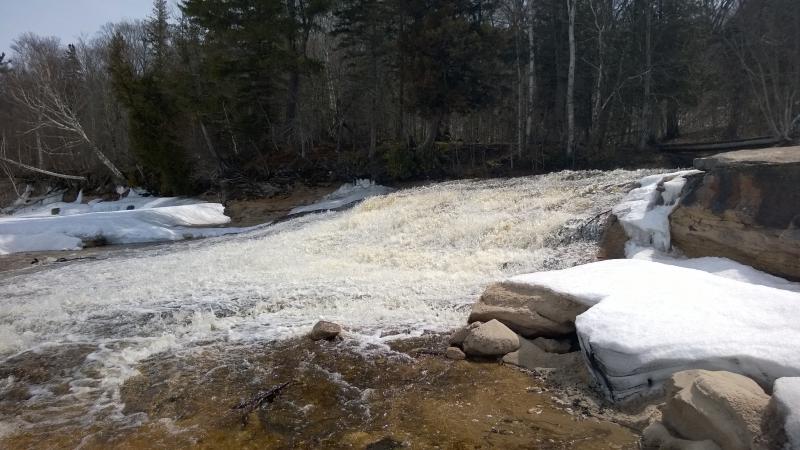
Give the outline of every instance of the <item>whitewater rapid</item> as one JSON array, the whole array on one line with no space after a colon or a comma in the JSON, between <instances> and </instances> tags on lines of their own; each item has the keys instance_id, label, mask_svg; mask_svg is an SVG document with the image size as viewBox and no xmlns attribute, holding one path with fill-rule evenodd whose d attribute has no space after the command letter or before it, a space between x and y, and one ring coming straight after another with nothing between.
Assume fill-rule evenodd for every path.
<instances>
[{"instance_id":1,"label":"whitewater rapid","mask_svg":"<svg viewBox=\"0 0 800 450\"><path fill-rule=\"evenodd\" d=\"M23 380L12 371L0 377L0 397L24 382L32 396L14 418L0 404L0 435L48 421L76 419L90 421L97 417L123 419L119 398L119 385L136 373L139 361L162 353L181 354L212 345L244 345L289 338L303 334L321 317L344 325L348 338L378 347L387 339L451 329L465 320L470 305L489 282L515 274L569 267L592 259L596 250L594 242L575 238L564 231L609 209L640 179L654 171L567 172L508 180L464 181L435 184L371 198L347 211L304 216L240 236L209 239L129 252L99 261L82 262L0 280L0 363L11 367L30 354L58 355L81 348L73 364L48 380Z\"/></svg>"}]
</instances>

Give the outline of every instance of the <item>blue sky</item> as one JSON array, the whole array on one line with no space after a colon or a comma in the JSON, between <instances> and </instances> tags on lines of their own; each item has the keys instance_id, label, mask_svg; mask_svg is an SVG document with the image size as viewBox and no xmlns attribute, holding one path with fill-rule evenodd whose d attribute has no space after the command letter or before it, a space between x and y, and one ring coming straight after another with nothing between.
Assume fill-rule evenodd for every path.
<instances>
[{"instance_id":1,"label":"blue sky","mask_svg":"<svg viewBox=\"0 0 800 450\"><path fill-rule=\"evenodd\" d=\"M121 20L143 18L149 15L152 5L152 0L0 0L0 52L10 53L11 42L20 34L29 31L42 35L59 37L65 44L82 35L91 36L104 24Z\"/></svg>"}]
</instances>

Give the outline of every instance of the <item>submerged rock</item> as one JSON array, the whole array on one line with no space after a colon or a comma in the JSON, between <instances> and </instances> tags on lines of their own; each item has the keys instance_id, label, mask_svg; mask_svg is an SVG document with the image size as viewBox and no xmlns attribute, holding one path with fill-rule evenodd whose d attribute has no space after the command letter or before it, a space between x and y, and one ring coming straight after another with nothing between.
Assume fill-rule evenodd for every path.
<instances>
[{"instance_id":1,"label":"submerged rock","mask_svg":"<svg viewBox=\"0 0 800 450\"><path fill-rule=\"evenodd\" d=\"M472 356L501 356L514 351L520 347L520 337L502 323L497 320L491 320L476 327L470 331L464 340L463 347L465 353Z\"/></svg>"},{"instance_id":2,"label":"submerged rock","mask_svg":"<svg viewBox=\"0 0 800 450\"><path fill-rule=\"evenodd\" d=\"M761 447L761 424L770 398L753 380L738 374L721 371L689 370L674 374L666 384L665 388L667 396L662 420L664 424L682 438L696 441L711 440L726 450L745 450Z\"/></svg>"},{"instance_id":3,"label":"submerged rock","mask_svg":"<svg viewBox=\"0 0 800 450\"><path fill-rule=\"evenodd\" d=\"M714 256L726 257L767 272L786 278L800 279L800 189L800 147L729 152L695 161L695 167L708 173L694 176L687 185L682 200L670 217L670 225L673 244L689 257Z\"/></svg>"},{"instance_id":4,"label":"submerged rock","mask_svg":"<svg viewBox=\"0 0 800 450\"><path fill-rule=\"evenodd\" d=\"M464 360L466 357L465 353L459 348L454 346L451 346L446 350L445 355L448 359L457 360Z\"/></svg>"},{"instance_id":5,"label":"submerged rock","mask_svg":"<svg viewBox=\"0 0 800 450\"><path fill-rule=\"evenodd\" d=\"M524 337L561 337L575 333L575 317L587 310L587 306L577 301L568 295L560 294L548 289L534 286L505 282L494 284L488 287L477 302L473 306L468 322L498 320Z\"/></svg>"},{"instance_id":6,"label":"submerged rock","mask_svg":"<svg viewBox=\"0 0 800 450\"><path fill-rule=\"evenodd\" d=\"M314 326L312 330L309 335L309 338L316 341L319 340L332 340L336 338L340 334L342 330L341 326L335 323L326 321L318 321Z\"/></svg>"}]
</instances>

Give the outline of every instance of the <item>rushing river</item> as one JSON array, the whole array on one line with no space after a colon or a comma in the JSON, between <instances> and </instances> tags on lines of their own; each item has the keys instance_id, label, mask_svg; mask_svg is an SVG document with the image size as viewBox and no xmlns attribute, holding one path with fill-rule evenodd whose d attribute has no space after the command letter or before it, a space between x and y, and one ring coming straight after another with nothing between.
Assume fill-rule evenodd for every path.
<instances>
[{"instance_id":1,"label":"rushing river","mask_svg":"<svg viewBox=\"0 0 800 450\"><path fill-rule=\"evenodd\" d=\"M562 172L507 180L449 182L406 190L367 200L348 211L311 215L280 223L249 234L109 254L104 260L74 263L33 273L6 276L0 283L0 440L22 432L35 436L38 430L78 433L100 423L131 428L146 426L149 422L175 419L126 409L125 381L141 375L157 361L197 361L198 355L248 355L241 350L271 342L279 345L305 333L320 317L343 324L347 331L347 340L359 355L391 354L388 341L445 331L464 322L470 306L488 282L513 274L572 266L592 259L596 249L593 241L580 238L593 234L578 227L613 206L635 182L652 171ZM188 363L179 368L182 383L199 383L214 368ZM159 383L157 372L148 372L152 383Z\"/></svg>"}]
</instances>

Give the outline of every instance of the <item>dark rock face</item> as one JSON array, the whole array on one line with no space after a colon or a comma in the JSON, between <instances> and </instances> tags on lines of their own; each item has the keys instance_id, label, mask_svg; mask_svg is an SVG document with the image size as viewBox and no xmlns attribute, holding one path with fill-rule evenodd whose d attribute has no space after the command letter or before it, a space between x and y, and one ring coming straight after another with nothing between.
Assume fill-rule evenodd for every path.
<instances>
[{"instance_id":1,"label":"dark rock face","mask_svg":"<svg viewBox=\"0 0 800 450\"><path fill-rule=\"evenodd\" d=\"M795 280L800 279L800 146L787 148L732 152L695 160L695 167L708 172L694 177L687 183L682 201L670 217L672 244L690 257L720 256L729 258L779 276Z\"/></svg>"}]
</instances>

